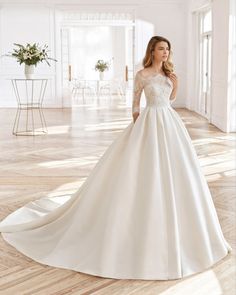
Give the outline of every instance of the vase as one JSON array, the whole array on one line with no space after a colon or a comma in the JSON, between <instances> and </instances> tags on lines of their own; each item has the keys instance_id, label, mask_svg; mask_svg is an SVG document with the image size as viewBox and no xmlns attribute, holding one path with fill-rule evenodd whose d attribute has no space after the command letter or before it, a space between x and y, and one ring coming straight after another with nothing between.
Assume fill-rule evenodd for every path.
<instances>
[{"instance_id":1,"label":"vase","mask_svg":"<svg viewBox=\"0 0 236 295\"><path fill-rule=\"evenodd\" d=\"M34 70L35 66L33 65L29 65L25 64L25 75L26 79L33 79L34 74Z\"/></svg>"},{"instance_id":2,"label":"vase","mask_svg":"<svg viewBox=\"0 0 236 295\"><path fill-rule=\"evenodd\" d=\"M101 72L100 70L99 75L100 80L103 80L104 78L104 72Z\"/></svg>"}]
</instances>

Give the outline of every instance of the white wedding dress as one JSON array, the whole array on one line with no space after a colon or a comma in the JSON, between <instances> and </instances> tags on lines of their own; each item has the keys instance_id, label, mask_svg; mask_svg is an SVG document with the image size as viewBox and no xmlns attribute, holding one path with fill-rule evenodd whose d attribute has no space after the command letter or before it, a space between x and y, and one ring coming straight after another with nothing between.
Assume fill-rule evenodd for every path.
<instances>
[{"instance_id":1,"label":"white wedding dress","mask_svg":"<svg viewBox=\"0 0 236 295\"><path fill-rule=\"evenodd\" d=\"M211 195L206 181L201 170L196 153L186 128L180 117L172 107L170 96L173 86L172 81L167 77L159 73L145 78L140 70L135 76L132 111L140 111L140 99L143 89L146 99L146 105L140 113L135 123L133 121L124 129L107 149L81 187L72 195L62 201L59 197L45 197L28 203L7 216L0 224L0 230L5 241L27 256L40 263L56 267L68 269L103 277L121 279L167 280L181 278L205 270L226 256L232 249L224 238Z\"/></svg>"}]
</instances>

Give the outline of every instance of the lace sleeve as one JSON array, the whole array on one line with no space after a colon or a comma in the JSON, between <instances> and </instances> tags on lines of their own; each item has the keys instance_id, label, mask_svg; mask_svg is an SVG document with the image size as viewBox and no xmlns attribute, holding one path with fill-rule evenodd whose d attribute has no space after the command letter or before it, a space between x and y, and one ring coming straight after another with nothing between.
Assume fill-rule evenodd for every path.
<instances>
[{"instance_id":1,"label":"lace sleeve","mask_svg":"<svg viewBox=\"0 0 236 295\"><path fill-rule=\"evenodd\" d=\"M142 93L143 87L143 82L140 76L140 74L141 73L137 72L134 79L133 93L132 108L132 114L137 113L135 112L140 113L140 101Z\"/></svg>"}]
</instances>

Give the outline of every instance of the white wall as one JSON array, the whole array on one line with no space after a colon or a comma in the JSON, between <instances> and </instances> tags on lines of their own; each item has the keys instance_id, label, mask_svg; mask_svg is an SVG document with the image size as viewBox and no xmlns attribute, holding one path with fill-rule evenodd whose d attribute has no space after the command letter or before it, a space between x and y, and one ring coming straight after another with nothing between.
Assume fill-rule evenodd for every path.
<instances>
[{"instance_id":1,"label":"white wall","mask_svg":"<svg viewBox=\"0 0 236 295\"><path fill-rule=\"evenodd\" d=\"M53 32L54 28L53 17L53 10L36 5L20 6L17 4L13 6L12 5L2 6L0 10L0 54L2 55L12 51L13 43L25 43L38 42L41 44L48 44L51 51L52 57L54 54L54 39ZM11 85L9 80L7 79L20 77L23 73L25 66L17 64L15 59L8 57L2 57L0 60L0 106L15 106L16 104ZM55 66L52 61L51 68L45 64L39 64L36 69L39 76L50 78L46 95L47 104L52 105L56 105L55 88Z\"/></svg>"},{"instance_id":2,"label":"white wall","mask_svg":"<svg viewBox=\"0 0 236 295\"><path fill-rule=\"evenodd\" d=\"M234 0L230 0L229 7L229 40L228 57L229 55L228 62L228 114L229 119L228 121L227 130L236 132L236 1Z\"/></svg>"},{"instance_id":3,"label":"white wall","mask_svg":"<svg viewBox=\"0 0 236 295\"><path fill-rule=\"evenodd\" d=\"M212 61L213 59L212 68L212 123L219 127L219 128L227 132L227 117L228 99L227 95L228 81L228 37L229 39L228 30L229 2L225 1L215 0L212 7L213 24L212 47Z\"/></svg>"},{"instance_id":4,"label":"white wall","mask_svg":"<svg viewBox=\"0 0 236 295\"><path fill-rule=\"evenodd\" d=\"M113 27L112 32L113 40L112 45L113 43L113 47L112 49L114 58L113 65L113 70L114 72L112 73L114 78L120 78L124 79L125 77L126 54L125 50L126 48L125 31L125 27L120 27L116 26L118 27ZM113 76L109 77L112 78L112 77Z\"/></svg>"}]
</instances>

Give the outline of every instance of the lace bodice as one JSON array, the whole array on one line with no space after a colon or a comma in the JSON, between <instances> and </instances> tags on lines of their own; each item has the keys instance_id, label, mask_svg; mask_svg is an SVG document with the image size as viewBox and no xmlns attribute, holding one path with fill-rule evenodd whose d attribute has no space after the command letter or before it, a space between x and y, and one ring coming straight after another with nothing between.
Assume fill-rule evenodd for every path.
<instances>
[{"instance_id":1,"label":"lace bodice","mask_svg":"<svg viewBox=\"0 0 236 295\"><path fill-rule=\"evenodd\" d=\"M170 106L176 98L176 96L170 100L170 96L173 88L172 82L169 77L163 75L163 74L159 73L146 77L145 77L138 71L135 76L134 83L133 94L132 109L132 113L140 112L140 101L143 89L146 99L146 107L151 106L155 106L159 107L166 106Z\"/></svg>"}]
</instances>

